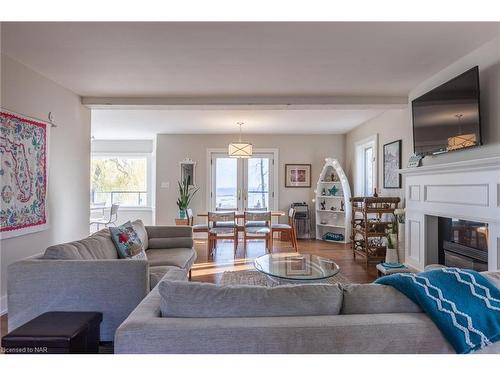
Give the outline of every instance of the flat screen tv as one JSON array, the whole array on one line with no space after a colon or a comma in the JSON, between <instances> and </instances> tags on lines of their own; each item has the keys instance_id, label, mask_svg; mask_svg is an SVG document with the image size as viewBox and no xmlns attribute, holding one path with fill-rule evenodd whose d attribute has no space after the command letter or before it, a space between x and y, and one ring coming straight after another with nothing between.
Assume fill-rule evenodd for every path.
<instances>
[{"instance_id":1,"label":"flat screen tv","mask_svg":"<svg viewBox=\"0 0 500 375\"><path fill-rule=\"evenodd\" d=\"M471 69L412 101L413 125L414 153L422 155L437 154L481 145L479 86L479 70L477 66Z\"/></svg>"}]
</instances>

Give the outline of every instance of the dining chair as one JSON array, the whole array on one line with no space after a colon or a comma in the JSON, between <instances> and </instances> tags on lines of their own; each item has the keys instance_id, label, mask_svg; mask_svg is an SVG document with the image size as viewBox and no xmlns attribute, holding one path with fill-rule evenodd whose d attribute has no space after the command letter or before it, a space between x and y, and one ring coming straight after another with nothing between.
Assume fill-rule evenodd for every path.
<instances>
[{"instance_id":1,"label":"dining chair","mask_svg":"<svg viewBox=\"0 0 500 375\"><path fill-rule=\"evenodd\" d=\"M235 212L225 212L217 211L217 212L208 212L208 250L209 254L213 254L217 247L217 240L222 239L233 239L234 243L234 253L236 254L238 243L238 235Z\"/></svg>"},{"instance_id":2,"label":"dining chair","mask_svg":"<svg viewBox=\"0 0 500 375\"><path fill-rule=\"evenodd\" d=\"M91 221L90 220L90 225L94 225L95 224L97 228L98 231L99 229L101 224L107 227L110 225L115 225L116 227L116 222L118 219L118 210L120 206L119 204L112 204L109 215L109 217L105 218L104 216L100 218L96 218Z\"/></svg>"},{"instance_id":3,"label":"dining chair","mask_svg":"<svg viewBox=\"0 0 500 375\"><path fill-rule=\"evenodd\" d=\"M290 239L290 241L296 252L298 252L298 247L296 234L295 219L296 210L294 208L290 208L288 212L288 224L284 224L278 223L272 224L271 229L272 227L272 235L276 232L281 233L287 233Z\"/></svg>"},{"instance_id":4,"label":"dining chair","mask_svg":"<svg viewBox=\"0 0 500 375\"><path fill-rule=\"evenodd\" d=\"M188 224L190 226L193 228L193 232L197 233L202 232L208 232L208 223L202 224L194 224L194 217L193 212L191 208L189 208L185 211L187 212Z\"/></svg>"},{"instance_id":5,"label":"dining chair","mask_svg":"<svg viewBox=\"0 0 500 375\"><path fill-rule=\"evenodd\" d=\"M266 251L272 252L272 241L271 218L271 211L244 211L244 248L246 252L247 239L263 238L265 239Z\"/></svg>"}]
</instances>

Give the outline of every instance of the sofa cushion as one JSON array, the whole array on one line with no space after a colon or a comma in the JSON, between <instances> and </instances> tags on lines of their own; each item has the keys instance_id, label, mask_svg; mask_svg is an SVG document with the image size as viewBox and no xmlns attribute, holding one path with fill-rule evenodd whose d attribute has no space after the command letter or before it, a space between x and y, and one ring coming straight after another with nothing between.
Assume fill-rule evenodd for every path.
<instances>
[{"instance_id":1,"label":"sofa cushion","mask_svg":"<svg viewBox=\"0 0 500 375\"><path fill-rule=\"evenodd\" d=\"M200 283L163 280L159 283L159 291L161 296L160 309L163 317L180 317L193 318L216 317L253 317L338 315L342 305L342 289L336 284L317 284L283 285L275 287L241 285L221 286L209 283Z\"/></svg>"},{"instance_id":2,"label":"sofa cushion","mask_svg":"<svg viewBox=\"0 0 500 375\"><path fill-rule=\"evenodd\" d=\"M194 262L196 258L196 251L191 248L179 248L157 249L153 249L149 248L146 252L148 260L150 266L174 266L185 269L189 269Z\"/></svg>"},{"instance_id":3,"label":"sofa cushion","mask_svg":"<svg viewBox=\"0 0 500 375\"><path fill-rule=\"evenodd\" d=\"M173 266L158 266L149 268L150 280L150 289L153 289L165 276L168 280L179 281L188 281L188 273L186 270Z\"/></svg>"},{"instance_id":4,"label":"sofa cushion","mask_svg":"<svg viewBox=\"0 0 500 375\"><path fill-rule=\"evenodd\" d=\"M393 313L413 313L422 312L419 306L405 296L393 287L377 284L346 284L342 286L343 290L343 304L341 314L370 314Z\"/></svg>"},{"instance_id":5,"label":"sofa cushion","mask_svg":"<svg viewBox=\"0 0 500 375\"><path fill-rule=\"evenodd\" d=\"M148 244L148 236L144 225L142 221L142 220L139 219L132 222L132 225L134 229L142 243L144 249L147 249L149 245Z\"/></svg>"},{"instance_id":6,"label":"sofa cushion","mask_svg":"<svg viewBox=\"0 0 500 375\"><path fill-rule=\"evenodd\" d=\"M68 243L54 245L47 248L43 256L44 259L73 260L98 259L117 259L117 253L114 245L111 239L108 229L104 229L84 239Z\"/></svg>"}]
</instances>

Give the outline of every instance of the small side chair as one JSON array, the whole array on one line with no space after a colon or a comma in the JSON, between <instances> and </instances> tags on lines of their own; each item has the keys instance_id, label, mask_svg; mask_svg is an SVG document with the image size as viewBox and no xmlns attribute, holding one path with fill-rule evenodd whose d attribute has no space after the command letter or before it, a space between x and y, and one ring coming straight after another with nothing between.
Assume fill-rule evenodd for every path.
<instances>
[{"instance_id":1,"label":"small side chair","mask_svg":"<svg viewBox=\"0 0 500 375\"><path fill-rule=\"evenodd\" d=\"M235 212L208 212L208 251L209 255L214 253L216 249L217 245L217 240L222 239L233 239L234 243L234 253L236 254L238 243L238 231L237 229Z\"/></svg>"},{"instance_id":2,"label":"small side chair","mask_svg":"<svg viewBox=\"0 0 500 375\"><path fill-rule=\"evenodd\" d=\"M292 245L296 252L298 251L298 247L296 235L295 218L296 211L294 208L290 208L288 214L288 224L279 224L281 223L272 224L272 234L277 232L282 233L287 233L290 239Z\"/></svg>"},{"instance_id":3,"label":"small side chair","mask_svg":"<svg viewBox=\"0 0 500 375\"><path fill-rule=\"evenodd\" d=\"M198 233L202 232L207 233L208 231L208 224L194 224L194 217L193 212L191 208L189 208L185 211L187 211L188 223L188 225L192 227L194 233Z\"/></svg>"},{"instance_id":4,"label":"small side chair","mask_svg":"<svg viewBox=\"0 0 500 375\"><path fill-rule=\"evenodd\" d=\"M271 253L273 248L272 241L271 218L271 211L245 211L244 216L244 248L246 252L247 240L250 239L261 238L265 239L266 249Z\"/></svg>"},{"instance_id":5,"label":"small side chair","mask_svg":"<svg viewBox=\"0 0 500 375\"><path fill-rule=\"evenodd\" d=\"M105 225L103 226L107 227L111 225L116 225L116 221L118 220L118 216L119 204L112 204L110 211L109 217L107 218L103 217L94 219L90 222L90 226L91 225L95 224L98 231L100 229L100 225Z\"/></svg>"}]
</instances>

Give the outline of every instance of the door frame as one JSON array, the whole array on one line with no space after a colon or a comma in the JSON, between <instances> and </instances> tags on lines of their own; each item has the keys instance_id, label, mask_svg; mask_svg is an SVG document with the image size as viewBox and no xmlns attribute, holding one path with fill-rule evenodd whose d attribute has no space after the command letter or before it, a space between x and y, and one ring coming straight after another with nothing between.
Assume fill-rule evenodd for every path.
<instances>
[{"instance_id":1,"label":"door frame","mask_svg":"<svg viewBox=\"0 0 500 375\"><path fill-rule=\"evenodd\" d=\"M279 208L279 149L275 148L254 148L253 151L254 154L258 154L265 153L273 155L273 190L274 196L270 196L270 203L272 200L273 206L273 210L278 210ZM212 199L211 195L212 191L212 171L213 171L211 162L212 160L212 154L227 154L227 148L207 148L206 157L206 188L206 207L207 211L211 210Z\"/></svg>"}]
</instances>

